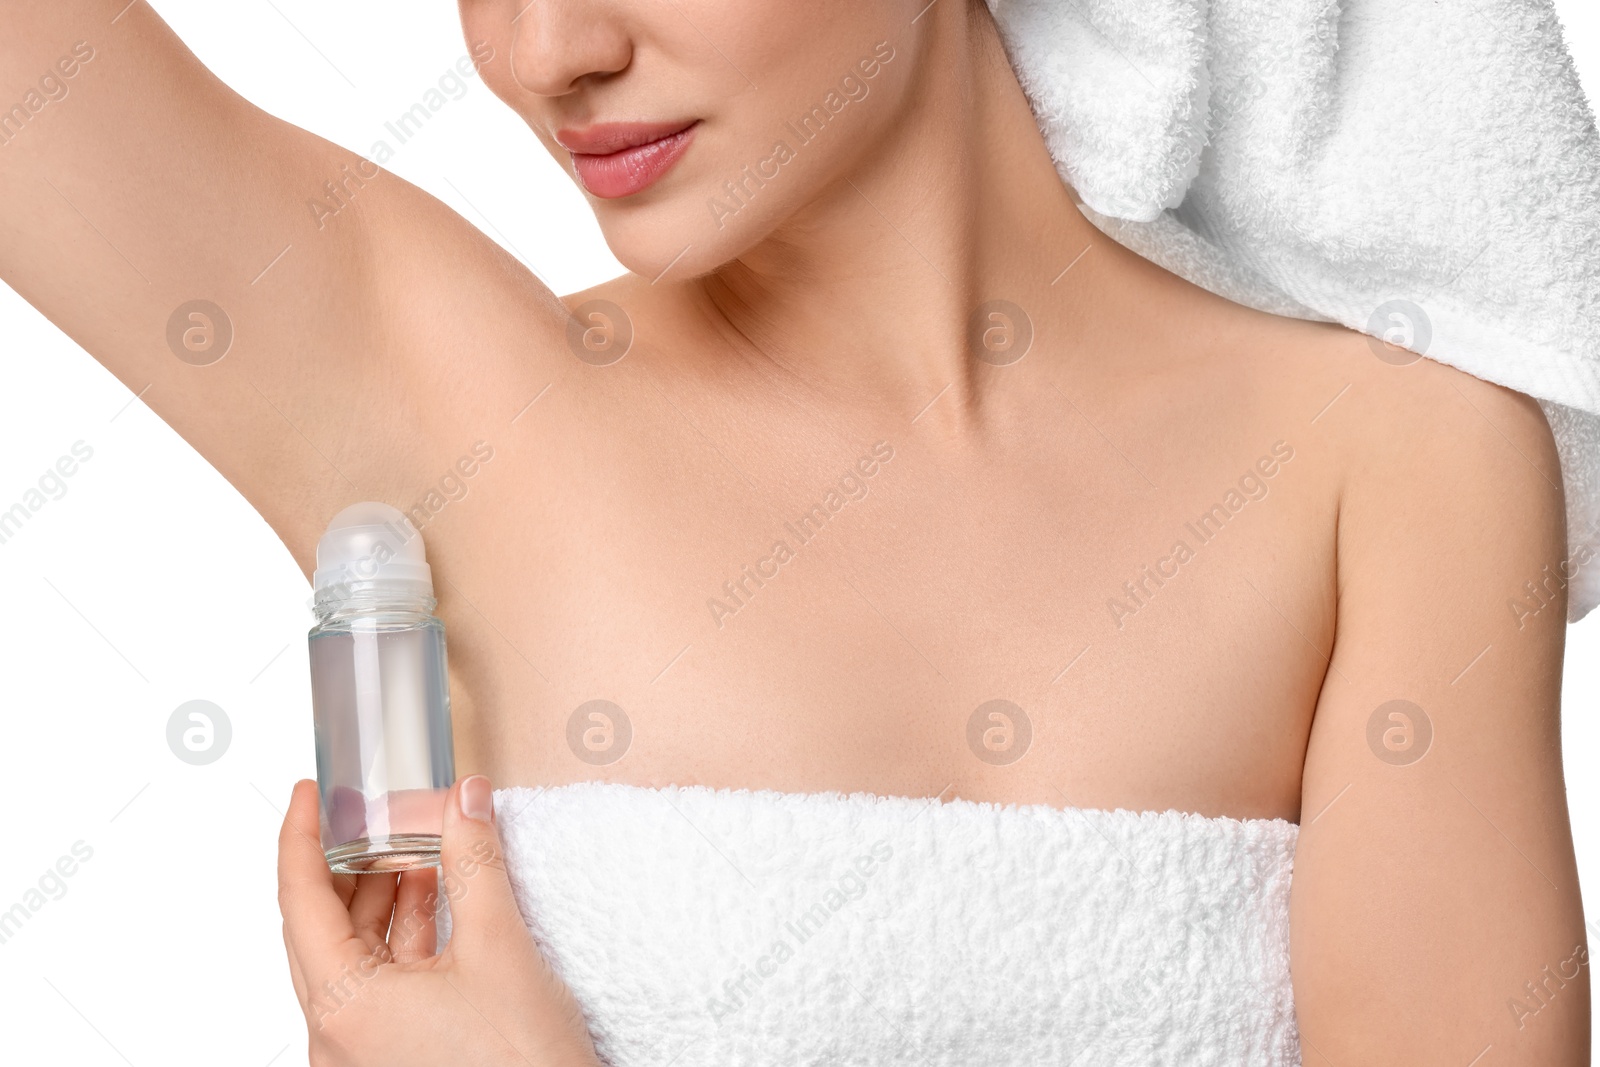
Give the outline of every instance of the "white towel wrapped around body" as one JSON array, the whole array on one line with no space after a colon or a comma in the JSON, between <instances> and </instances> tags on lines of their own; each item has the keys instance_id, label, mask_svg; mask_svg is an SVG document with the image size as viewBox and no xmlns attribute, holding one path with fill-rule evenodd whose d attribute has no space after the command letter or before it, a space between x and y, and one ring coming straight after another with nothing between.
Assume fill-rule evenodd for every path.
<instances>
[{"instance_id":1,"label":"white towel wrapped around body","mask_svg":"<svg viewBox=\"0 0 1600 1067\"><path fill-rule=\"evenodd\" d=\"M1197 285L1262 311L1341 323L1538 399L1556 438L1566 495L1568 554L1557 569L1568 582L1570 623L1600 603L1600 139L1549 0L988 0L1058 170L1082 198L1086 216L1109 236Z\"/></svg>"},{"instance_id":2,"label":"white towel wrapped around body","mask_svg":"<svg viewBox=\"0 0 1600 1067\"><path fill-rule=\"evenodd\" d=\"M1289 894L1298 826L1279 819L1238 820L1179 813L1100 811L837 793L806 794L671 786L658 789L595 781L553 787L497 789L494 803L512 887L532 935L581 1005L602 1061L612 1067L974 1067L1041 1065L1088 1067L1300 1067L1289 960ZM448 901L441 896L441 935L449 935Z\"/></svg>"}]
</instances>

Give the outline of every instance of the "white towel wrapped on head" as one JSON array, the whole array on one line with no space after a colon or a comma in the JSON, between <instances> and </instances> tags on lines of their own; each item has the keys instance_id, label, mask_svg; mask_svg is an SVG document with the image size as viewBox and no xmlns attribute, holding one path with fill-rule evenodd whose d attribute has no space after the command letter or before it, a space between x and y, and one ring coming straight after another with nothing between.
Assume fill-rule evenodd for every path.
<instances>
[{"instance_id":1,"label":"white towel wrapped on head","mask_svg":"<svg viewBox=\"0 0 1600 1067\"><path fill-rule=\"evenodd\" d=\"M1342 323L1538 399L1556 438L1566 494L1568 553L1557 570L1568 580L1569 620L1574 623L1600 602L1600 139L1549 0L987 0L1058 169L1082 199L1087 217L1111 237L1186 279L1242 304L1278 314Z\"/></svg>"}]
</instances>

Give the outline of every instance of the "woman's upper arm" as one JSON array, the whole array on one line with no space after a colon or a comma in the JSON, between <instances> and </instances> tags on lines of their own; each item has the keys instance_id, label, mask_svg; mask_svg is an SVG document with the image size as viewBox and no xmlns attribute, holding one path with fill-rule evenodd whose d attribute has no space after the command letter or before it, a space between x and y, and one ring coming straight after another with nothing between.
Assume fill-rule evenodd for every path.
<instances>
[{"instance_id":1,"label":"woman's upper arm","mask_svg":"<svg viewBox=\"0 0 1600 1067\"><path fill-rule=\"evenodd\" d=\"M434 339L404 319L429 313L429 296L409 293L421 275L430 287L490 262L484 289L505 283L507 257L440 202L351 152L255 108L210 73L145 3L109 0L52 3L0 0L0 110L20 101L0 122L0 277L94 356L226 476L282 535L305 567L322 523L345 502L404 492L406 470L429 471L444 461L431 453L462 446L421 441L430 426L420 398L437 395ZM555 307L554 298L525 270L517 294Z\"/></svg>"},{"instance_id":2,"label":"woman's upper arm","mask_svg":"<svg viewBox=\"0 0 1600 1067\"><path fill-rule=\"evenodd\" d=\"M1408 368L1389 368L1374 405L1365 409L1340 503L1338 632L1308 746L1291 908L1291 958L1305 1064L1470 1063L1492 1045L1484 1064L1588 1064L1589 1023L1587 948L1562 774L1559 705L1567 600L1559 578L1566 549L1557 455L1542 413L1532 399L1424 360Z\"/></svg>"}]
</instances>

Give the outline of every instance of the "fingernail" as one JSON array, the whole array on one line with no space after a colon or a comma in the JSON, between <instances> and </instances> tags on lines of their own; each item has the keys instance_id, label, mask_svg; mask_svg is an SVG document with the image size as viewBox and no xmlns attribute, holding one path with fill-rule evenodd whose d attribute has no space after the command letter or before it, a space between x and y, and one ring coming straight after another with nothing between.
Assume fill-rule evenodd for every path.
<instances>
[{"instance_id":1,"label":"fingernail","mask_svg":"<svg viewBox=\"0 0 1600 1067\"><path fill-rule=\"evenodd\" d=\"M459 793L459 799L462 812L467 818L487 822L492 820L493 812L493 797L491 784L484 775L472 775L463 780Z\"/></svg>"}]
</instances>

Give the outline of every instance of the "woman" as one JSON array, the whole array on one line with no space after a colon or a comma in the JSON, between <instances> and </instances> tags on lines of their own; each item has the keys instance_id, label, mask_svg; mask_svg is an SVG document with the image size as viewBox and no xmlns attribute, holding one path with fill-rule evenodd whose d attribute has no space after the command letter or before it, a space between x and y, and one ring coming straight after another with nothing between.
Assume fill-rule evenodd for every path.
<instances>
[{"instance_id":1,"label":"woman","mask_svg":"<svg viewBox=\"0 0 1600 1067\"><path fill-rule=\"evenodd\" d=\"M1057 174L986 6L973 0L746 6L463 0L462 23L479 75L579 181L626 276L559 300L504 251L427 194L340 148L256 110L213 78L145 5L96 0L72 6L10 3L0 66L16 82L77 56L71 100L31 117L0 161L1 274L205 455L274 527L309 577L322 524L352 499L410 500L482 441L493 449L470 494L425 519L450 641L458 781L448 806L444 862L453 933L438 955L429 874L334 879L318 850L315 789L297 786L279 845L286 942L316 1064L786 1062L967 1062L961 1035L1010 1030L994 1060L1133 1062L1400 1062L1584 1063L1588 1044L1587 954L1561 772L1557 715L1565 604L1513 625L1501 597L1564 553L1562 489L1553 441L1533 399L1426 359L1397 369L1351 330L1257 313L1196 288L1099 234ZM1049 835L1089 827L1114 845L1092 906L1059 898L1024 935L1052 943L1051 910L1086 953L1093 932L1148 927L1137 880L1209 876L1207 866L1164 868L1136 811L1193 813L1160 826L1176 840L1265 841L1294 855L1286 936L1181 931L1268 905L1252 875L1170 927L1162 976L1188 971L1180 1016L1159 996L1136 996L1106 1043L1078 1043L1048 1011L1111 1034L1079 979L1045 987L1044 1016L962 1018L971 1002L867 988L838 1003L738 987L712 999L752 1043L723 1047L720 1013L702 1043L652 1042L625 1007L661 992L627 966L581 999L541 951L517 905L550 857L501 853L515 786L561 787L589 780L695 803L688 822L734 805L862 793L920 801L918 833L938 834L975 814ZM597 757L566 741L574 710L603 699L626 711L626 758ZM932 925L932 956L957 971L993 962L954 925ZM692 884L670 852L652 861L668 896ZM684 1001L700 1011L731 965L722 960ZM1293 1001L1240 990L1277 979L1283 949ZM1255 968L1238 983L1210 969L1217 952ZM1119 968L1132 938L1096 949Z\"/></svg>"}]
</instances>

